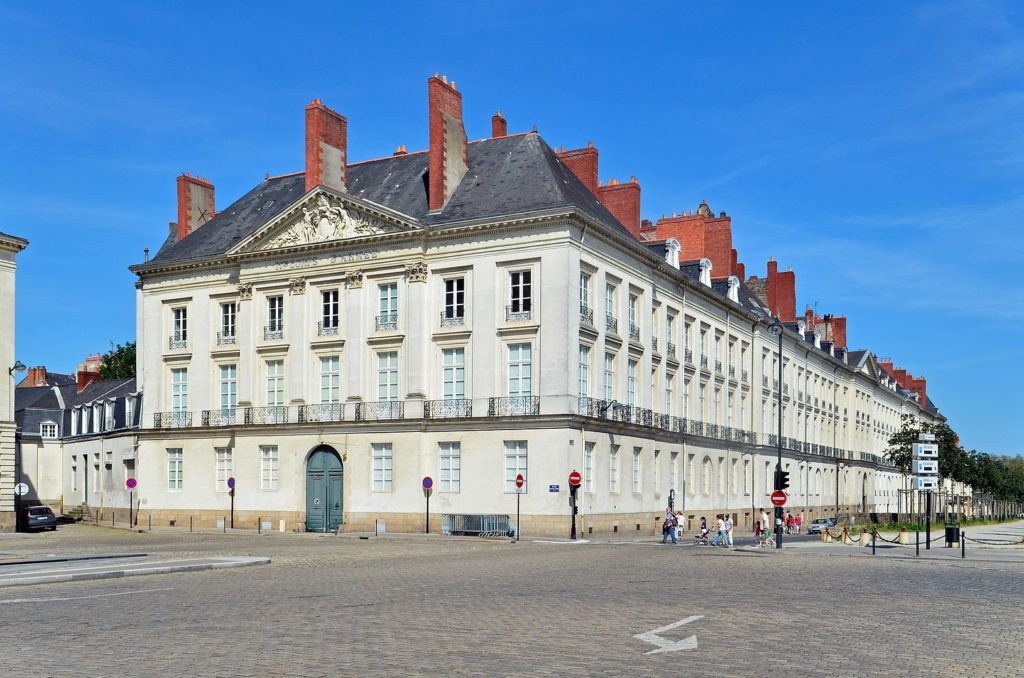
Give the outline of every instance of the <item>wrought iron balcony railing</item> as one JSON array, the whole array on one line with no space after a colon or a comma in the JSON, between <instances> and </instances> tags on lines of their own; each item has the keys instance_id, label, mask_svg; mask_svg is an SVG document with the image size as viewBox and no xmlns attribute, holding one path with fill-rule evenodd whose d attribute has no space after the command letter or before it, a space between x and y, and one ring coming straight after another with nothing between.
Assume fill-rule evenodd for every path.
<instances>
[{"instance_id":1,"label":"wrought iron balcony railing","mask_svg":"<svg viewBox=\"0 0 1024 678\"><path fill-rule=\"evenodd\" d=\"M339 336L339 326L336 318L326 321L322 321L318 322L317 330L318 336Z\"/></svg>"},{"instance_id":2,"label":"wrought iron balcony railing","mask_svg":"<svg viewBox=\"0 0 1024 678\"><path fill-rule=\"evenodd\" d=\"M191 412L185 411L174 411L170 412L162 412L154 413L154 428L178 428L191 427L192 423L192 416Z\"/></svg>"},{"instance_id":3,"label":"wrought iron balcony railing","mask_svg":"<svg viewBox=\"0 0 1024 678\"><path fill-rule=\"evenodd\" d=\"M741 371L741 380L744 382L748 382L749 375L747 369L746 371L745 369Z\"/></svg>"},{"instance_id":4,"label":"wrought iron balcony railing","mask_svg":"<svg viewBox=\"0 0 1024 678\"><path fill-rule=\"evenodd\" d=\"M693 365L693 354L692 349L688 348L684 348L684 359L687 364Z\"/></svg>"},{"instance_id":5,"label":"wrought iron balcony railing","mask_svg":"<svg viewBox=\"0 0 1024 678\"><path fill-rule=\"evenodd\" d=\"M222 332L218 332L216 336L217 345L236 345L236 336L234 333L228 334Z\"/></svg>"},{"instance_id":6,"label":"wrought iron balcony railing","mask_svg":"<svg viewBox=\"0 0 1024 678\"><path fill-rule=\"evenodd\" d=\"M495 397L489 398L488 407L488 416L519 416L540 415L540 398L535 396L520 396L518 397Z\"/></svg>"},{"instance_id":7,"label":"wrought iron balcony railing","mask_svg":"<svg viewBox=\"0 0 1024 678\"><path fill-rule=\"evenodd\" d=\"M610 314L607 314L605 323L606 331L617 334L618 332L618 323L617 318Z\"/></svg>"},{"instance_id":8,"label":"wrought iron balcony railing","mask_svg":"<svg viewBox=\"0 0 1024 678\"><path fill-rule=\"evenodd\" d=\"M424 403L424 418L438 419L451 418L467 418L472 417L473 405L472 400L463 398L455 399L429 400Z\"/></svg>"},{"instance_id":9,"label":"wrought iron balcony railing","mask_svg":"<svg viewBox=\"0 0 1024 678\"><path fill-rule=\"evenodd\" d=\"M731 365L728 368L728 376L733 379L735 379L736 375L736 371L735 366Z\"/></svg>"},{"instance_id":10,"label":"wrought iron balcony railing","mask_svg":"<svg viewBox=\"0 0 1024 678\"><path fill-rule=\"evenodd\" d=\"M279 340L283 339L284 330L283 329L283 325L279 324L273 324L264 326L264 340Z\"/></svg>"},{"instance_id":11,"label":"wrought iron balcony railing","mask_svg":"<svg viewBox=\"0 0 1024 678\"><path fill-rule=\"evenodd\" d=\"M404 419L404 401L372 401L368 402L357 403L356 408L355 417L357 421L388 420L393 420Z\"/></svg>"},{"instance_id":12,"label":"wrought iron balcony railing","mask_svg":"<svg viewBox=\"0 0 1024 678\"><path fill-rule=\"evenodd\" d=\"M585 305L580 305L580 322L588 326L593 327L594 325L594 316L593 309Z\"/></svg>"},{"instance_id":13,"label":"wrought iron balcony railing","mask_svg":"<svg viewBox=\"0 0 1024 678\"><path fill-rule=\"evenodd\" d=\"M657 337L652 337L652 348L654 352L659 352L659 341Z\"/></svg>"},{"instance_id":14,"label":"wrought iron balcony railing","mask_svg":"<svg viewBox=\"0 0 1024 678\"><path fill-rule=\"evenodd\" d=\"M708 358L707 356L702 354L700 357L700 365L701 369L706 370L708 370Z\"/></svg>"},{"instance_id":15,"label":"wrought iron balcony railing","mask_svg":"<svg viewBox=\"0 0 1024 678\"><path fill-rule=\"evenodd\" d=\"M244 415L244 423L248 425L253 425L276 424L287 423L289 419L287 406L279 406L255 407L245 408Z\"/></svg>"},{"instance_id":16,"label":"wrought iron balcony railing","mask_svg":"<svg viewBox=\"0 0 1024 678\"><path fill-rule=\"evenodd\" d=\"M186 335L172 335L168 341L168 348L172 350L187 349L187 339Z\"/></svg>"},{"instance_id":17,"label":"wrought iron balcony railing","mask_svg":"<svg viewBox=\"0 0 1024 678\"><path fill-rule=\"evenodd\" d=\"M768 387L769 385L770 378L766 375L762 375L762 384L764 387Z\"/></svg>"},{"instance_id":18,"label":"wrought iron balcony railing","mask_svg":"<svg viewBox=\"0 0 1024 678\"><path fill-rule=\"evenodd\" d=\"M630 323L629 328L629 335L630 339L638 341L640 337L640 330L638 326L634 324Z\"/></svg>"},{"instance_id":19,"label":"wrought iron balcony railing","mask_svg":"<svg viewBox=\"0 0 1024 678\"><path fill-rule=\"evenodd\" d=\"M298 408L298 420L300 423L307 422L339 422L344 421L345 413L345 405L342 403L323 403L319 404L313 404L303 405Z\"/></svg>"},{"instance_id":20,"label":"wrought iron balcony railing","mask_svg":"<svg viewBox=\"0 0 1024 678\"><path fill-rule=\"evenodd\" d=\"M528 304L511 304L506 306L506 321L515 321L530 320L532 316L532 311Z\"/></svg>"},{"instance_id":21,"label":"wrought iron balcony railing","mask_svg":"<svg viewBox=\"0 0 1024 678\"><path fill-rule=\"evenodd\" d=\"M676 358L676 345L670 341L666 343L666 352L669 357Z\"/></svg>"},{"instance_id":22,"label":"wrought iron balcony railing","mask_svg":"<svg viewBox=\"0 0 1024 678\"><path fill-rule=\"evenodd\" d=\"M464 315L460 312L455 311L453 308L442 312L440 316L440 325L443 327L464 326L465 322Z\"/></svg>"},{"instance_id":23,"label":"wrought iron balcony railing","mask_svg":"<svg viewBox=\"0 0 1024 678\"><path fill-rule=\"evenodd\" d=\"M229 407L213 410L206 410L202 411L202 426L206 427L217 426L228 426L238 424L237 408Z\"/></svg>"},{"instance_id":24,"label":"wrought iron balcony railing","mask_svg":"<svg viewBox=\"0 0 1024 678\"><path fill-rule=\"evenodd\" d=\"M377 315L375 321L375 327L376 331L390 331L397 330L398 324L398 312L389 312Z\"/></svg>"},{"instance_id":25,"label":"wrought iron balcony railing","mask_svg":"<svg viewBox=\"0 0 1024 678\"><path fill-rule=\"evenodd\" d=\"M723 370L723 366L721 361L716 359L714 362L715 371L716 373L721 374Z\"/></svg>"}]
</instances>

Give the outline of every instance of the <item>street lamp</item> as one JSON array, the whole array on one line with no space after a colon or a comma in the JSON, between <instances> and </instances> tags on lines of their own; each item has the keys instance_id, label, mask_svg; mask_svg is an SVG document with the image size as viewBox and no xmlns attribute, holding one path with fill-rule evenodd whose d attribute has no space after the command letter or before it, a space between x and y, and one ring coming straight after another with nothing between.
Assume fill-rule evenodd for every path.
<instances>
[{"instance_id":1,"label":"street lamp","mask_svg":"<svg viewBox=\"0 0 1024 678\"><path fill-rule=\"evenodd\" d=\"M20 373L25 371L27 368L25 364L20 361L16 361L14 365L9 368L9 375L12 375L16 371Z\"/></svg>"},{"instance_id":2,"label":"street lamp","mask_svg":"<svg viewBox=\"0 0 1024 678\"><path fill-rule=\"evenodd\" d=\"M835 516L838 527L839 501L840 473L840 471L847 467L847 464L841 464L838 456L836 459L836 482L835 505Z\"/></svg>"},{"instance_id":3,"label":"street lamp","mask_svg":"<svg viewBox=\"0 0 1024 678\"><path fill-rule=\"evenodd\" d=\"M775 490L781 489L778 485L781 478L782 466L783 407L782 391L783 387L783 340L784 327L778 318L773 318L767 326L768 333L778 338L778 353L779 357L778 380L776 387L778 421L777 426L777 438L776 445L777 449L776 484ZM776 549L782 549L782 516L783 510L781 506L776 506L774 511L775 517Z\"/></svg>"}]
</instances>

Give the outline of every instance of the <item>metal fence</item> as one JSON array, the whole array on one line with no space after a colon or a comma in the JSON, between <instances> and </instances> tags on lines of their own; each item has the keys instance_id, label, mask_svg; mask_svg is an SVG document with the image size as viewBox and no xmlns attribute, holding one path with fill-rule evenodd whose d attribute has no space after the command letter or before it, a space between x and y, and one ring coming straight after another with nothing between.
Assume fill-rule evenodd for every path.
<instances>
[{"instance_id":1,"label":"metal fence","mask_svg":"<svg viewBox=\"0 0 1024 678\"><path fill-rule=\"evenodd\" d=\"M487 534L511 536L513 528L509 515L493 514L441 514L441 532L445 535L476 535Z\"/></svg>"}]
</instances>

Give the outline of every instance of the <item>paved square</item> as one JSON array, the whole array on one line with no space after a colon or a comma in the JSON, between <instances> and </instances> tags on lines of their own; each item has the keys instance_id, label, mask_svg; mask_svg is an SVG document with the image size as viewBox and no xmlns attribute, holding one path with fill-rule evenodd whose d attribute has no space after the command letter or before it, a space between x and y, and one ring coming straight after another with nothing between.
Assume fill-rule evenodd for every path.
<instances>
[{"instance_id":1,"label":"paved square","mask_svg":"<svg viewBox=\"0 0 1024 678\"><path fill-rule=\"evenodd\" d=\"M52 534L0 539L0 559L30 556L142 552L170 557L270 556L272 564L242 569L12 588L0 595L0 637L7 667L35 676L188 675L570 675L847 676L898 675L1016 676L1024 672L1024 646L1018 640L1024 616L1024 562L989 561L980 550L967 560L916 561L825 553L795 548L778 553L746 553L639 542L570 544L397 536L374 540L315 535L207 535L128 532L76 525ZM634 637L674 625L654 634L666 642L659 644ZM648 654L664 645L682 649Z\"/></svg>"}]
</instances>

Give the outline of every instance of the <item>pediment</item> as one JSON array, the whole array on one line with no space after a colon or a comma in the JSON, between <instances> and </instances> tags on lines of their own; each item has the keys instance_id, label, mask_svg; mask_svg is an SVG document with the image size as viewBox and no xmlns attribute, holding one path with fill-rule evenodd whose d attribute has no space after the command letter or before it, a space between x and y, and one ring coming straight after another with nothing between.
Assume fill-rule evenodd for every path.
<instances>
[{"instance_id":1,"label":"pediment","mask_svg":"<svg viewBox=\"0 0 1024 678\"><path fill-rule=\"evenodd\" d=\"M331 192L318 187L276 218L232 248L231 254L269 251L335 242L384 234L406 232L418 229L417 225L401 217Z\"/></svg>"}]
</instances>

